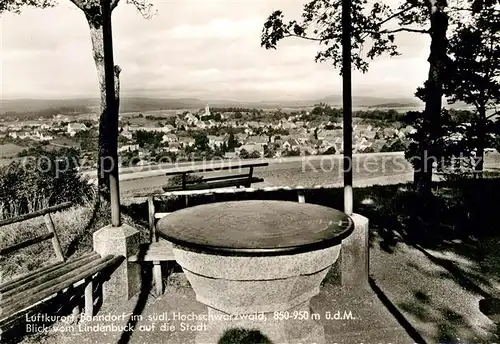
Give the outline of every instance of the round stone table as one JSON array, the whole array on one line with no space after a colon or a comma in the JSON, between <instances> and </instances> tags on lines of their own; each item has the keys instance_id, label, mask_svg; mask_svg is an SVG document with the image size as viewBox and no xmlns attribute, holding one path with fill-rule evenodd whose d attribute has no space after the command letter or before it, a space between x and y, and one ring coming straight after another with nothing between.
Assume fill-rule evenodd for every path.
<instances>
[{"instance_id":1,"label":"round stone table","mask_svg":"<svg viewBox=\"0 0 500 344\"><path fill-rule=\"evenodd\" d=\"M161 219L156 226L159 235L173 243L175 259L182 268L194 291L198 301L208 306L209 331L197 334L197 343L218 343L220 338L238 329L257 330L272 343L324 343L323 327L310 315L309 300L319 293L320 284L339 255L341 243L353 230L353 221L343 212L319 205L280 201L262 201L258 200L211 203L176 211Z\"/></svg>"}]
</instances>

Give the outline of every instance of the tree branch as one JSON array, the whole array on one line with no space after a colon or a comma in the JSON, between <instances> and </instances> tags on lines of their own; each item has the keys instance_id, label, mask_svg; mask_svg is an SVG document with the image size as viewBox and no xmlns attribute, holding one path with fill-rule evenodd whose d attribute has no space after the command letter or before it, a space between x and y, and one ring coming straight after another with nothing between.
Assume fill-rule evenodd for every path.
<instances>
[{"instance_id":1,"label":"tree branch","mask_svg":"<svg viewBox=\"0 0 500 344\"><path fill-rule=\"evenodd\" d=\"M385 19L379 23L380 26L395 18L404 13L418 6L416 5L411 5L411 6L407 8L393 14Z\"/></svg>"},{"instance_id":2,"label":"tree branch","mask_svg":"<svg viewBox=\"0 0 500 344\"><path fill-rule=\"evenodd\" d=\"M389 30L383 30L379 32L385 34L390 34L400 32L407 32L418 33L429 34L430 32L430 30L426 29L422 29L404 28L397 28L399 29Z\"/></svg>"},{"instance_id":3,"label":"tree branch","mask_svg":"<svg viewBox=\"0 0 500 344\"><path fill-rule=\"evenodd\" d=\"M84 11L84 7L83 0L70 0L71 2L81 10Z\"/></svg>"},{"instance_id":4,"label":"tree branch","mask_svg":"<svg viewBox=\"0 0 500 344\"><path fill-rule=\"evenodd\" d=\"M401 10L401 11L394 13L383 20L379 23L378 22L379 27L380 27L385 24L391 20L412 9L417 7L417 5L412 5L409 7ZM374 33L371 31L369 32L365 32L365 34L362 38L362 39L366 39L367 38L369 34ZM381 32L384 33L392 33L390 32Z\"/></svg>"},{"instance_id":5,"label":"tree branch","mask_svg":"<svg viewBox=\"0 0 500 344\"><path fill-rule=\"evenodd\" d=\"M487 120L497 115L500 115L500 111L496 111L496 112L488 116L486 116L486 120Z\"/></svg>"},{"instance_id":6,"label":"tree branch","mask_svg":"<svg viewBox=\"0 0 500 344\"><path fill-rule=\"evenodd\" d=\"M288 34L284 35L284 38L291 37L295 37L308 40L315 41L319 41L319 42L332 38L319 38L304 36L302 36L294 34Z\"/></svg>"},{"instance_id":7,"label":"tree branch","mask_svg":"<svg viewBox=\"0 0 500 344\"><path fill-rule=\"evenodd\" d=\"M111 11L113 11L118 5L120 1L121 0L111 0Z\"/></svg>"}]
</instances>

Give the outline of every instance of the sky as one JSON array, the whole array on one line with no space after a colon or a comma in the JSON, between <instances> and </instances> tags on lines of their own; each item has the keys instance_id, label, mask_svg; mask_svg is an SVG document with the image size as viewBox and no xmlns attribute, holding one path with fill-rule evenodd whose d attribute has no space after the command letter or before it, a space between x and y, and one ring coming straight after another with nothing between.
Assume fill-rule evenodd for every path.
<instances>
[{"instance_id":1,"label":"sky","mask_svg":"<svg viewBox=\"0 0 500 344\"><path fill-rule=\"evenodd\" d=\"M243 101L312 99L341 93L341 77L330 63L315 63L314 58L319 46L315 42L289 38L279 43L278 50L267 50L259 46L263 23L273 10L282 9L287 19L298 19L306 0L193 0L151 1L158 13L151 19L144 19L134 7L123 0L113 13L114 60L123 69L120 76L122 96L137 96L165 98L190 98ZM89 28L83 13L68 0L59 0L58 6L50 9L26 9L19 15L8 13L0 16L1 43L0 58L1 98L50 98L99 97L97 77L91 51ZM403 33L396 38L402 57L382 57L372 62L368 74L356 72L353 76L353 95L388 97L412 97L416 87L421 85L427 74L429 45L428 37L419 34Z\"/></svg>"}]
</instances>

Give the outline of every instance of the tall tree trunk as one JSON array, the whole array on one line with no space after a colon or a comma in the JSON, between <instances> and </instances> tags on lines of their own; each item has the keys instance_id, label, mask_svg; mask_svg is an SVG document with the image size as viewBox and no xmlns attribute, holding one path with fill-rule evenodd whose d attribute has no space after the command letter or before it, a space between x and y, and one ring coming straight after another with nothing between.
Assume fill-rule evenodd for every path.
<instances>
[{"instance_id":1,"label":"tall tree trunk","mask_svg":"<svg viewBox=\"0 0 500 344\"><path fill-rule=\"evenodd\" d=\"M475 160L475 175L480 178L484 177L483 176L484 160L484 152L486 136L486 111L485 107L481 107L478 112L479 118L477 129L477 150Z\"/></svg>"},{"instance_id":2,"label":"tall tree trunk","mask_svg":"<svg viewBox=\"0 0 500 344\"><path fill-rule=\"evenodd\" d=\"M105 162L104 157L109 156L105 139L106 137L106 119L107 107L105 87L104 53L103 30L102 22L87 15L87 19L89 24L94 62L96 67L100 93L99 126L98 148L97 175L99 196L109 199L109 185L108 180L103 164Z\"/></svg>"},{"instance_id":3,"label":"tall tree trunk","mask_svg":"<svg viewBox=\"0 0 500 344\"><path fill-rule=\"evenodd\" d=\"M109 172L111 169L111 162L109 158L112 154L109 139L112 134L112 126L110 122L110 118L116 117L109 113L109 109L118 113L119 107L119 75L121 71L120 66L115 66L114 72L115 78L115 94L116 106L108 106L106 98L106 83L104 59L104 37L102 21L100 18L97 19L93 16L86 14L87 20L89 24L91 39L93 55L97 73L100 93L100 97L98 151L97 174L99 197L102 200L110 200L109 179Z\"/></svg>"},{"instance_id":4,"label":"tall tree trunk","mask_svg":"<svg viewBox=\"0 0 500 344\"><path fill-rule=\"evenodd\" d=\"M423 138L419 146L419 158L417 161L414 182L416 183L417 189L423 193L430 193L432 182L432 165L433 163L431 145L432 141L436 138L436 130L435 126L436 120L441 114L443 87L443 75L446 69L447 51L447 46L448 42L446 36L448 25L448 17L444 10L447 5L446 0L428 0L428 5L430 16L430 29L431 41L430 52L428 60L429 64L429 68L428 79L426 83L425 108L424 111L424 129L428 133Z\"/></svg>"}]
</instances>

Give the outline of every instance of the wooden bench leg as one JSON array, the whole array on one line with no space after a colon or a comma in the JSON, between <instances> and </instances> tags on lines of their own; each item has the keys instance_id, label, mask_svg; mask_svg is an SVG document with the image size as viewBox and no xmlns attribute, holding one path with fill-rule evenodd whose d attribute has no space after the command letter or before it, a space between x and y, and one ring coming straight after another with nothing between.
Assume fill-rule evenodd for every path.
<instances>
[{"instance_id":1,"label":"wooden bench leg","mask_svg":"<svg viewBox=\"0 0 500 344\"><path fill-rule=\"evenodd\" d=\"M84 309L85 313L86 316L91 317L92 317L94 313L94 308L93 310L94 305L93 290L93 283L92 279L89 279L85 282L87 283L85 289L84 293L85 303Z\"/></svg>"},{"instance_id":2,"label":"wooden bench leg","mask_svg":"<svg viewBox=\"0 0 500 344\"><path fill-rule=\"evenodd\" d=\"M303 191L299 191L298 194L298 202L301 203L305 203L305 196Z\"/></svg>"},{"instance_id":3,"label":"wooden bench leg","mask_svg":"<svg viewBox=\"0 0 500 344\"><path fill-rule=\"evenodd\" d=\"M155 283L156 291L156 295L159 296L163 294L163 282L161 266L160 261L153 261L153 275Z\"/></svg>"},{"instance_id":4,"label":"wooden bench leg","mask_svg":"<svg viewBox=\"0 0 500 344\"><path fill-rule=\"evenodd\" d=\"M72 312L73 322L77 323L80 317L81 310L80 307L78 295L74 287L69 287L68 290L69 295L69 300L70 304L76 301L76 305L72 308Z\"/></svg>"}]
</instances>

